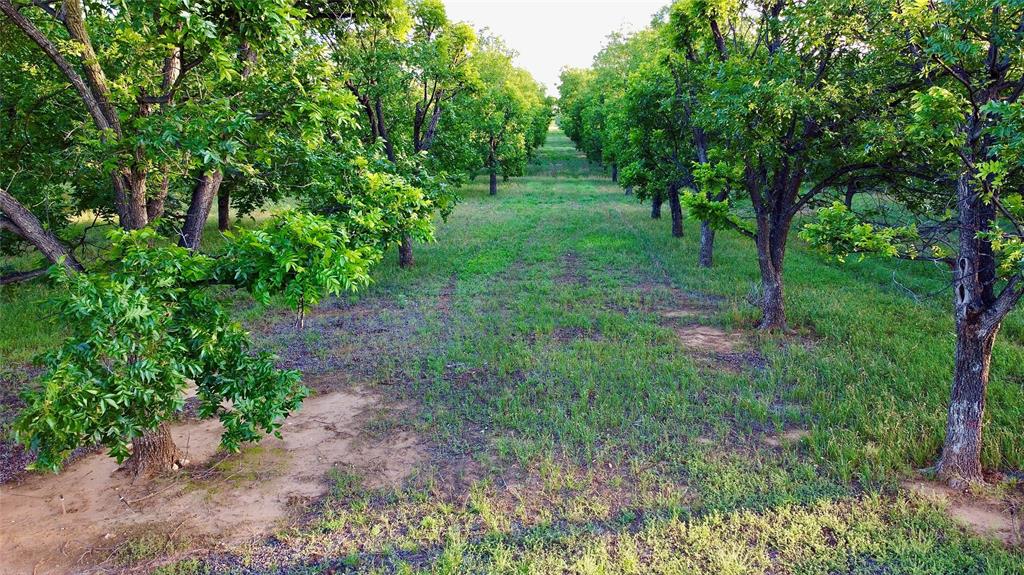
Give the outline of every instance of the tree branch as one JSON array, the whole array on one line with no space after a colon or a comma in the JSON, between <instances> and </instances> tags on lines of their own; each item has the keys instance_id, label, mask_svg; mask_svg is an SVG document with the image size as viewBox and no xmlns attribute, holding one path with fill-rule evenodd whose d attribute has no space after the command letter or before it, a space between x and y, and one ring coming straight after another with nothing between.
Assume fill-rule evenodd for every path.
<instances>
[{"instance_id":1,"label":"tree branch","mask_svg":"<svg viewBox=\"0 0 1024 575\"><path fill-rule=\"evenodd\" d=\"M76 91L84 103L97 128L104 131L112 128L111 124L104 113L100 104L95 96L82 78L54 45L36 26L17 11L10 0L0 0L0 12L4 13L8 19L24 32L26 36L39 46L43 51L57 66Z\"/></svg>"}]
</instances>

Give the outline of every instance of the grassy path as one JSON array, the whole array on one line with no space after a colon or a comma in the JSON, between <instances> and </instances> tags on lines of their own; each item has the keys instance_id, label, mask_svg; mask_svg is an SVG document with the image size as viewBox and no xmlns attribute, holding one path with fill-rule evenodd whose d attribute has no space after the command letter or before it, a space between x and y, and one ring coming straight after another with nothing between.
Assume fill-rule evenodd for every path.
<instances>
[{"instance_id":1,"label":"grassy path","mask_svg":"<svg viewBox=\"0 0 1024 575\"><path fill-rule=\"evenodd\" d=\"M973 535L934 503L909 493L904 482L939 453L953 342L943 294L920 301L906 291L940 292L943 275L919 265L860 263L838 268L794 246L787 269L789 312L798 333L785 339L759 338L749 330L757 313L745 300L757 276L751 246L742 238L720 233L714 270L696 268L696 223L689 221L684 240L670 238L667 221L652 221L641 206L578 156L561 133L554 133L527 177L501 185L498 197L487 196L485 181L476 181L433 245L417 246L417 267L403 272L390 262L380 270L375 286L361 298L324 305L309 318L306 331L296 333L281 314L253 306L247 319L286 365L304 370L308 382L321 392L353 385L369 386L400 407L366 423L363 432L384 435L398 429L416 433L430 448L430 460L399 488L372 488L356 469L330 474L331 494L269 540L199 559L189 558L163 566L163 573L860 573L1024 573L1024 553ZM994 363L985 456L989 468L1015 472L1024 468L1024 322L1014 316L1003 332ZM1008 486L966 503L955 496L946 504L1002 517L1022 500L1020 487Z\"/></svg>"},{"instance_id":2,"label":"grassy path","mask_svg":"<svg viewBox=\"0 0 1024 575\"><path fill-rule=\"evenodd\" d=\"M750 245L723 233L712 272L695 267L695 224L682 242L576 154L562 135L555 132L527 177L504 185L496 198L477 182L433 245L419 247L416 269L406 272L388 264L369 295L342 308L342 320L327 312L315 337L280 343L310 375L354 371L385 386L396 402L416 406L412 414L380 424L413 429L432 444L433 461L401 489L367 489L356 474L339 476L332 496L255 563L265 570L324 572L341 567L363 572L518 573L1012 573L1024 570L1024 556L990 539L976 538L943 512L942 506L909 494L901 482L938 453L948 374L948 332L941 299L917 302L892 282L894 268L867 263L839 269L795 248L789 265L790 311L800 333L784 340L755 338L748 329L757 314L744 300L756 275ZM1024 462L1020 330L1015 320L998 352L987 456L991 465L1018 470ZM908 267L896 268L900 284L925 292L940 288L940 274ZM971 505L998 516L1021 495L1010 487ZM214 563L224 571L241 566L239 556L225 556Z\"/></svg>"}]
</instances>

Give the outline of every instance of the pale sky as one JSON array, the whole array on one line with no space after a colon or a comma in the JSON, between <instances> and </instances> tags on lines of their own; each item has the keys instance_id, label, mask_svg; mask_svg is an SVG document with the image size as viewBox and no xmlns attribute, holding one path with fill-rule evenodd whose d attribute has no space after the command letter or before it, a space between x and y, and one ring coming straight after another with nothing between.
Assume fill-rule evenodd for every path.
<instances>
[{"instance_id":1,"label":"pale sky","mask_svg":"<svg viewBox=\"0 0 1024 575\"><path fill-rule=\"evenodd\" d=\"M476 28L488 28L490 32L503 38L508 45L520 54L516 64L530 72L539 81L547 86L549 95L557 95L558 76L563 66L588 67L610 33L617 30L640 30L648 25L653 14L671 1L559 0L445 0L450 20L467 21Z\"/></svg>"}]
</instances>

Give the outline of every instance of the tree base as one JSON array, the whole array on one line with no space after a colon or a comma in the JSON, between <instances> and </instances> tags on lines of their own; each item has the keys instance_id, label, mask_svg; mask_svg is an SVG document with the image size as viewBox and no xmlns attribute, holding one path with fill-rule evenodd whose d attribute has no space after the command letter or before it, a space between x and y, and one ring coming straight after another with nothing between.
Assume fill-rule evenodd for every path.
<instances>
[{"instance_id":1,"label":"tree base","mask_svg":"<svg viewBox=\"0 0 1024 575\"><path fill-rule=\"evenodd\" d=\"M965 490L975 485L982 485L986 483L984 476L980 467L974 462L965 465L957 463L953 461L948 461L944 458L940 458L939 462L932 469L937 480L956 490Z\"/></svg>"},{"instance_id":2,"label":"tree base","mask_svg":"<svg viewBox=\"0 0 1024 575\"><path fill-rule=\"evenodd\" d=\"M152 475L179 469L188 463L183 454L176 446L168 428L164 423L132 441L132 454L121 467L122 471L134 477L142 475Z\"/></svg>"}]
</instances>

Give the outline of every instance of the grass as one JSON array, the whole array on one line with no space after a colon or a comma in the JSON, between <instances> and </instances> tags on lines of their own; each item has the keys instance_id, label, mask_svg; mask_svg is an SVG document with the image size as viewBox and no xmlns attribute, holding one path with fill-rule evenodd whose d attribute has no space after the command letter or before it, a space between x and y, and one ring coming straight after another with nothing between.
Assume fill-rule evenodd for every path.
<instances>
[{"instance_id":1,"label":"grass","mask_svg":"<svg viewBox=\"0 0 1024 575\"><path fill-rule=\"evenodd\" d=\"M357 474L341 470L324 479L331 489L304 519L247 548L162 567L166 572L291 573L1018 573L1024 570L1024 554L967 533L937 506L905 493L899 482L938 457L952 368L952 323L943 270L907 262L829 263L794 240L786 263L787 306L796 335L759 337L751 329L758 312L745 301L758 277L752 244L741 236L720 233L712 271L696 267L697 226L691 221L681 240L573 151L565 137L555 131L526 177L501 184L498 197L488 197L485 180L472 183L450 221L439 226L437 243L417 247L414 269L400 271L390 257L369 292L311 314L306 332L296 334L278 311L249 306L243 315L287 365L302 368L312 382L325 373L364 383L387 383L374 389L416 409L407 424L433 446L433 461L399 488L367 487ZM1024 322L1014 313L1000 335L993 362L983 461L990 470L1024 469ZM17 363L52 343L54 326L17 323L39 315L31 305L6 305L44 295L43 287L23 287L0 295L0 351ZM696 323L737 335L738 354L684 348L678 337ZM367 425L385 435L392 426L374 417Z\"/></svg>"}]
</instances>

